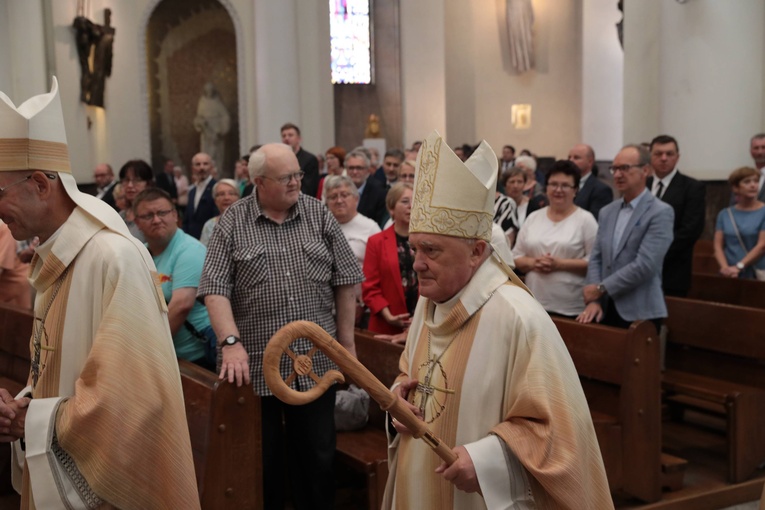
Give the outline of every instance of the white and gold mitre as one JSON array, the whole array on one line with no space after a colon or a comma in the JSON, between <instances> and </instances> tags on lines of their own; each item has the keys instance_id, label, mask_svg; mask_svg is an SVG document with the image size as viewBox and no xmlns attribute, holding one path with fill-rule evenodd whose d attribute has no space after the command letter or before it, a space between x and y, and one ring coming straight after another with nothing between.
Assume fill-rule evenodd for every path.
<instances>
[{"instance_id":1,"label":"white and gold mitre","mask_svg":"<svg viewBox=\"0 0 765 510\"><path fill-rule=\"evenodd\" d=\"M498 159L486 141L482 142L468 160L463 163L453 152L443 140L437 131L433 131L423 142L417 158L413 202L411 211L409 232L430 233L470 239L482 239L490 243L492 233L493 211L496 189Z\"/></svg>"},{"instance_id":2,"label":"white and gold mitre","mask_svg":"<svg viewBox=\"0 0 765 510\"><path fill-rule=\"evenodd\" d=\"M51 92L31 97L17 108L5 93L0 92L0 171L39 170L71 173L63 115L57 80L53 77Z\"/></svg>"}]
</instances>

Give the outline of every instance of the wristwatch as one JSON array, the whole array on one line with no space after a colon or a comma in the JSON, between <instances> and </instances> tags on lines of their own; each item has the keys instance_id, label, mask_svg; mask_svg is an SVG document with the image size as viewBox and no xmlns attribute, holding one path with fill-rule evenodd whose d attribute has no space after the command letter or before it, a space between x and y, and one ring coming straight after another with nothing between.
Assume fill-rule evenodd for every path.
<instances>
[{"instance_id":1,"label":"wristwatch","mask_svg":"<svg viewBox=\"0 0 765 510\"><path fill-rule=\"evenodd\" d=\"M233 335L230 335L224 339L221 343L221 347L230 346L231 346L242 341L237 337Z\"/></svg>"},{"instance_id":2,"label":"wristwatch","mask_svg":"<svg viewBox=\"0 0 765 510\"><path fill-rule=\"evenodd\" d=\"M606 289L602 283L599 283L596 287L599 292L603 295L606 295L607 293Z\"/></svg>"},{"instance_id":3,"label":"wristwatch","mask_svg":"<svg viewBox=\"0 0 765 510\"><path fill-rule=\"evenodd\" d=\"M743 262L739 261L736 265L735 267L739 269L739 270L743 270L745 268L745 264L744 266Z\"/></svg>"}]
</instances>

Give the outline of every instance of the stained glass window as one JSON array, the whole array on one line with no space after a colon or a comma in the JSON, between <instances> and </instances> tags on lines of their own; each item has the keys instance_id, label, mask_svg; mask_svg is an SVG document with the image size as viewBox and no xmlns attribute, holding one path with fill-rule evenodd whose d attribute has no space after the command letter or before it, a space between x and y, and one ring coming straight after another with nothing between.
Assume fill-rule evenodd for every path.
<instances>
[{"instance_id":1,"label":"stained glass window","mask_svg":"<svg viewBox=\"0 0 765 510\"><path fill-rule=\"evenodd\" d=\"M372 79L371 39L370 20L370 0L329 0L330 21L331 57L331 78L333 84L370 84Z\"/></svg>"}]
</instances>

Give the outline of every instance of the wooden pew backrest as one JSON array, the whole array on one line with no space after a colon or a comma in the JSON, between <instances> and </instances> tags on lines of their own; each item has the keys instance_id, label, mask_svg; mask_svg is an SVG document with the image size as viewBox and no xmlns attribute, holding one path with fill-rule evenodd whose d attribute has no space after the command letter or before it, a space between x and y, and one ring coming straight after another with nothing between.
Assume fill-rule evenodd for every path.
<instances>
[{"instance_id":1,"label":"wooden pew backrest","mask_svg":"<svg viewBox=\"0 0 765 510\"><path fill-rule=\"evenodd\" d=\"M745 279L734 279L715 275L703 274L693 274L691 288L687 297L691 299L724 303L733 305L765 309L765 282Z\"/></svg>"},{"instance_id":2,"label":"wooden pew backrest","mask_svg":"<svg viewBox=\"0 0 765 510\"><path fill-rule=\"evenodd\" d=\"M185 360L179 360L179 364L196 474L203 509L262 509L262 440L260 422L260 398L255 395L251 385L236 386L218 379L217 375Z\"/></svg>"},{"instance_id":3,"label":"wooden pew backrest","mask_svg":"<svg viewBox=\"0 0 765 510\"><path fill-rule=\"evenodd\" d=\"M596 426L611 485L648 502L659 500L661 493L661 421L659 341L653 323L645 321L633 323L628 330L592 324L581 324L569 319L553 318L554 322L568 349L581 380ZM611 417L611 423L604 427L601 422L604 416Z\"/></svg>"},{"instance_id":4,"label":"wooden pew backrest","mask_svg":"<svg viewBox=\"0 0 765 510\"><path fill-rule=\"evenodd\" d=\"M765 389L765 310L683 298L667 297L668 316L666 323L668 329L666 363L669 368L758 387Z\"/></svg>"}]
</instances>

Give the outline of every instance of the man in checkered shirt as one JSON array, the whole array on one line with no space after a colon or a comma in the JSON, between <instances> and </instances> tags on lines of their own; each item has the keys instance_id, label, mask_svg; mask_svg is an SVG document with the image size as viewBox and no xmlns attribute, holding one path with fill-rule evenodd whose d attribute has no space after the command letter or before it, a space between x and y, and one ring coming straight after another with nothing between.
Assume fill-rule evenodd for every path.
<instances>
[{"instance_id":1,"label":"man in checkered shirt","mask_svg":"<svg viewBox=\"0 0 765 510\"><path fill-rule=\"evenodd\" d=\"M334 492L332 465L335 447L334 411L335 395L334 388L306 406L290 406L279 401L265 385L262 368L263 353L268 340L279 328L297 319L316 322L354 355L354 285L363 280L363 274L335 218L318 200L300 193L302 174L297 158L286 144L268 144L253 153L249 162L249 171L256 188L253 194L233 204L220 219L211 237L198 292L208 309L212 325L220 342L220 378L239 384L252 382L256 393L262 396L263 478L265 508L284 508L284 452L286 447L293 503L296 509L332 508ZM313 358L313 370L320 377L335 365L322 353L318 351ZM314 346L307 339L298 339L291 347L296 354L305 354ZM291 387L304 392L315 384L310 378L303 376L295 379ZM286 378L292 371L290 360L283 356L281 368L282 377Z\"/></svg>"}]
</instances>

